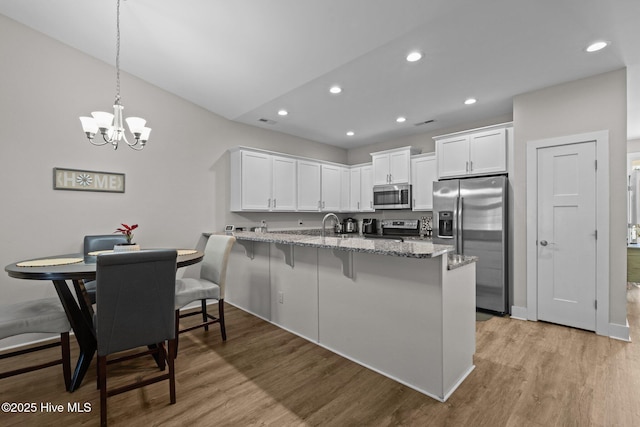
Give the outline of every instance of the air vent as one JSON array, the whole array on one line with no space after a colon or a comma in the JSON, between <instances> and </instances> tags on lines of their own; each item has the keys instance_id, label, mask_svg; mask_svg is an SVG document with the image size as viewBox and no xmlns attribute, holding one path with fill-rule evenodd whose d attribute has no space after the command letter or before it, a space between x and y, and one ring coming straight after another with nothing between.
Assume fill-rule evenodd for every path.
<instances>
[{"instance_id":1,"label":"air vent","mask_svg":"<svg viewBox=\"0 0 640 427\"><path fill-rule=\"evenodd\" d=\"M428 124L435 122L435 120L431 119L433 120L429 120L413 124L416 126L420 126Z\"/></svg>"},{"instance_id":2,"label":"air vent","mask_svg":"<svg viewBox=\"0 0 640 427\"><path fill-rule=\"evenodd\" d=\"M278 122L269 119L263 118L258 119L258 121L266 124L273 125L277 123Z\"/></svg>"}]
</instances>

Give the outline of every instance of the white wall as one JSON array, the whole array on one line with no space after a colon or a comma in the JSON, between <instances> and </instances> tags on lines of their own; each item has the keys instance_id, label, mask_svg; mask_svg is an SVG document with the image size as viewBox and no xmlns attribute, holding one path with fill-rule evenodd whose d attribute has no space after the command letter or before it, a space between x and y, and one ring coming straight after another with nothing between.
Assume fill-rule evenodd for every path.
<instances>
[{"instance_id":1,"label":"white wall","mask_svg":"<svg viewBox=\"0 0 640 427\"><path fill-rule=\"evenodd\" d=\"M511 181L514 187L515 208L514 223L514 305L526 308L526 211L535 208L526 206L526 142L534 140L604 130L609 130L610 186L609 190L610 202L610 274L609 278L610 294L610 322L620 325L626 325L626 155L627 148L626 105L626 71L622 69L520 95L514 98L514 132L515 136L514 157L515 168Z\"/></svg>"},{"instance_id":2,"label":"white wall","mask_svg":"<svg viewBox=\"0 0 640 427\"><path fill-rule=\"evenodd\" d=\"M125 115L145 117L153 130L147 147L141 153L122 146L116 152L107 146L95 147L89 144L82 130L78 117L96 110L110 111L115 95L115 72L114 68L0 15L0 183L0 193L2 201L0 235L0 267L23 259L82 251L83 236L87 234L109 234L122 222L140 224L134 239L143 247L166 247L189 248L203 245L201 232L220 230L225 222L238 220L237 216L229 213L229 147L244 145L346 163L346 150L226 120L126 73L122 73L121 92ZM126 173L126 192L122 194L52 190L53 167ZM13 279L3 272L0 276L0 288L3 303L56 294L50 282ZM303 217L310 221L320 221L321 214L308 214ZM178 273L192 276L198 269L193 266ZM9 339L0 342L0 347L20 340ZM238 218L249 222L258 218ZM275 213L266 219L276 219Z\"/></svg>"}]
</instances>

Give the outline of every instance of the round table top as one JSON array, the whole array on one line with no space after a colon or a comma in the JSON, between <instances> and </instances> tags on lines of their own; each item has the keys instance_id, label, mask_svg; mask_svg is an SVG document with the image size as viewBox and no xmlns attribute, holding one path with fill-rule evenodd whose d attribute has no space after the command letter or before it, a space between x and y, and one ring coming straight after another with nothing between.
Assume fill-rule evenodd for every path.
<instances>
[{"instance_id":1,"label":"round table top","mask_svg":"<svg viewBox=\"0 0 640 427\"><path fill-rule=\"evenodd\" d=\"M96 273L96 262L90 262L88 263L84 262L84 254L80 253L72 254L57 255L16 262L6 266L5 270L10 277L25 279L40 280L75 280L86 279L90 280L95 279ZM177 268L185 267L200 262L205 254L201 251L196 251L191 254L189 250L182 251L186 254L177 256ZM65 264L61 265L29 266L19 266L19 264L36 261L55 261L55 259L64 259ZM82 262L67 263L71 258L79 258ZM45 262L49 264L52 262Z\"/></svg>"}]
</instances>

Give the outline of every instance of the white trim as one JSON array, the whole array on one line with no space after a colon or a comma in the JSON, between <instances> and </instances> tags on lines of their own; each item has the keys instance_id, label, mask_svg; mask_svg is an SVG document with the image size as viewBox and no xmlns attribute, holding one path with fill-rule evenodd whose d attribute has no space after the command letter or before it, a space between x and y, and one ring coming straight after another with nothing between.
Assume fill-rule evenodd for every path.
<instances>
[{"instance_id":1,"label":"white trim","mask_svg":"<svg viewBox=\"0 0 640 427\"><path fill-rule=\"evenodd\" d=\"M511 313L510 318L520 320L527 320L528 316L527 307L513 306L511 308Z\"/></svg>"},{"instance_id":2,"label":"white trim","mask_svg":"<svg viewBox=\"0 0 640 427\"><path fill-rule=\"evenodd\" d=\"M530 141L526 143L526 158L527 170L526 174L527 202L526 216L527 230L526 246L527 274L527 316L529 320L537 321L537 270L536 266L537 206L537 149L584 142L595 141L597 166L596 175L596 225L598 232L598 236L596 244L596 296L598 303L598 308L596 312L596 334L610 336L614 329L618 333L623 332L609 324L609 312L610 308L609 299L609 250L610 244L609 215L610 210L609 189L609 130L599 131L553 138Z\"/></svg>"},{"instance_id":3,"label":"white trim","mask_svg":"<svg viewBox=\"0 0 640 427\"><path fill-rule=\"evenodd\" d=\"M631 342L630 331L628 320L627 320L625 325L616 324L612 323L609 324L609 337L615 339L627 342Z\"/></svg>"}]
</instances>

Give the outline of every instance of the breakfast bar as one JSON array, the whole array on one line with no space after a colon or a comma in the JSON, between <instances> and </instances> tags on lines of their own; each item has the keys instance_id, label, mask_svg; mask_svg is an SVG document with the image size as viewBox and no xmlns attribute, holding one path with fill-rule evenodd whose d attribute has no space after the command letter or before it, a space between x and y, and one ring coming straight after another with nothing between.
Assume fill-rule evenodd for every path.
<instances>
[{"instance_id":1,"label":"breakfast bar","mask_svg":"<svg viewBox=\"0 0 640 427\"><path fill-rule=\"evenodd\" d=\"M321 236L313 231L298 231L288 232L234 232L237 241L229 262L226 301L240 308L440 401L445 401L474 369L473 356L475 349L475 258L451 255L452 247L418 239L402 241L335 235Z\"/></svg>"}]
</instances>

